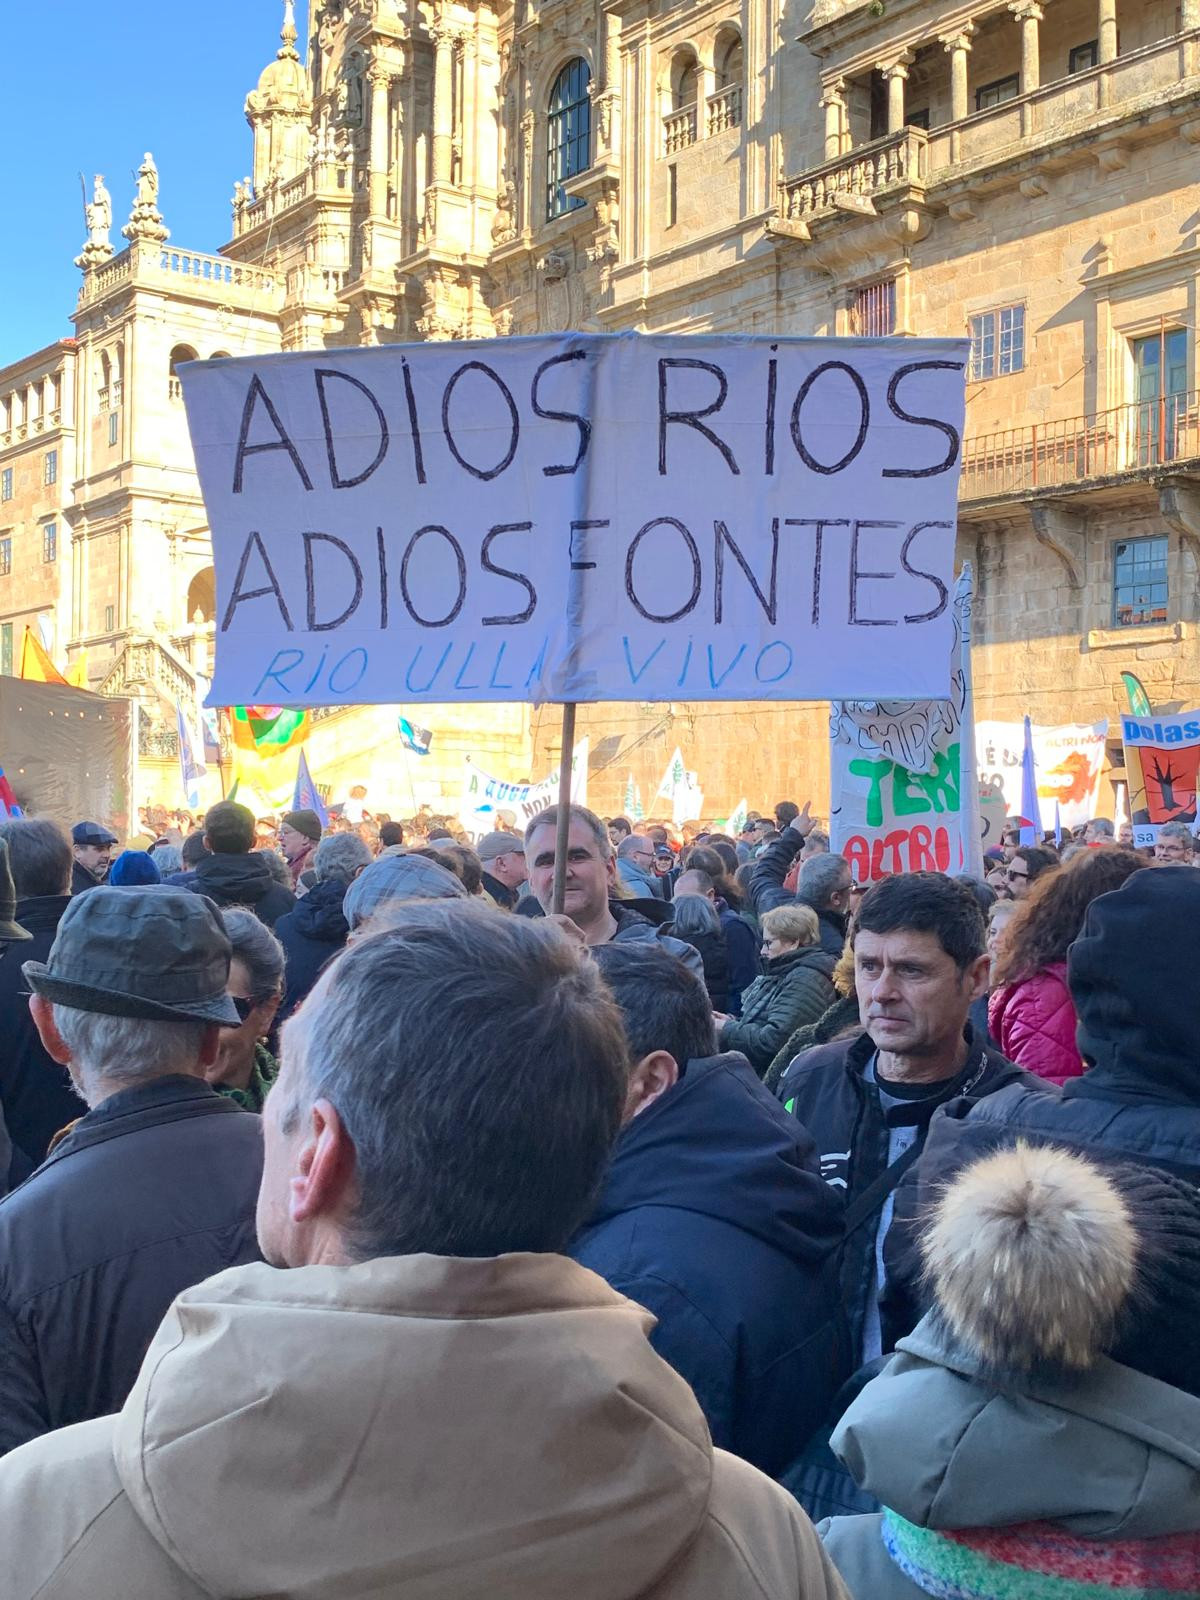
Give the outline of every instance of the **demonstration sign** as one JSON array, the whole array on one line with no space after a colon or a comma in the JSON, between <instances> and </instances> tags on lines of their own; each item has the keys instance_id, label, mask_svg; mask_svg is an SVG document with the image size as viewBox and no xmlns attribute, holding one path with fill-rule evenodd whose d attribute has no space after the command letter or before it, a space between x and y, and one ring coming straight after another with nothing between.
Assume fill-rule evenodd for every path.
<instances>
[{"instance_id":1,"label":"demonstration sign","mask_svg":"<svg viewBox=\"0 0 1200 1600\"><path fill-rule=\"evenodd\" d=\"M213 703L308 705L386 702L778 699L931 694L943 688L953 629L950 608L964 393L963 342L566 334L468 343L442 342L193 362L181 370L192 440L212 533L218 598Z\"/></svg>"},{"instance_id":2,"label":"demonstration sign","mask_svg":"<svg viewBox=\"0 0 1200 1600\"><path fill-rule=\"evenodd\" d=\"M955 635L948 662L942 665L942 699L918 701L836 702L831 706L831 849L847 858L857 882L870 883L890 875L914 871L965 872L981 870L980 824L974 768L970 658L971 569L965 566L954 595Z\"/></svg>"},{"instance_id":3,"label":"demonstration sign","mask_svg":"<svg viewBox=\"0 0 1200 1600\"><path fill-rule=\"evenodd\" d=\"M1133 825L1135 847L1150 847L1156 843L1161 826L1168 821L1184 821L1195 833L1197 818L1197 776L1200 769L1200 710L1172 716L1121 717L1129 796L1130 817Z\"/></svg>"},{"instance_id":4,"label":"demonstration sign","mask_svg":"<svg viewBox=\"0 0 1200 1600\"><path fill-rule=\"evenodd\" d=\"M495 778L468 760L458 814L470 832L480 834L500 827L499 812L511 812L521 833L532 818L556 803L559 795L560 768L538 783L514 784ZM587 805L589 740L585 738L576 744L572 756L570 778L571 799L575 804Z\"/></svg>"},{"instance_id":5,"label":"demonstration sign","mask_svg":"<svg viewBox=\"0 0 1200 1600\"><path fill-rule=\"evenodd\" d=\"M1105 757L1108 722L1031 727L1040 805L1044 825L1054 824L1056 807L1060 825L1067 830L1086 823L1098 814L1100 786ZM981 790L998 792L1009 815L1019 817L1022 811L1022 758L1025 731L1021 722L984 721L976 725L976 742Z\"/></svg>"}]
</instances>

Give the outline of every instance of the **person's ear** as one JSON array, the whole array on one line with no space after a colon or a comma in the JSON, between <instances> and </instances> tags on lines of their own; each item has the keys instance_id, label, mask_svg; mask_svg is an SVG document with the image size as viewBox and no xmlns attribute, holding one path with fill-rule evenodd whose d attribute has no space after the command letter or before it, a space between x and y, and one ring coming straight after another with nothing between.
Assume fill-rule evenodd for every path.
<instances>
[{"instance_id":1,"label":"person's ear","mask_svg":"<svg viewBox=\"0 0 1200 1600\"><path fill-rule=\"evenodd\" d=\"M308 1109L308 1129L297 1151L296 1168L290 1181L289 1214L294 1223L303 1223L326 1219L342 1213L346 1208L354 1181L355 1155L353 1144L338 1112L328 1100L320 1099Z\"/></svg>"},{"instance_id":2,"label":"person's ear","mask_svg":"<svg viewBox=\"0 0 1200 1600\"><path fill-rule=\"evenodd\" d=\"M609 855L606 860L606 878L608 882L613 883L617 882L617 863L615 851Z\"/></svg>"},{"instance_id":3,"label":"person's ear","mask_svg":"<svg viewBox=\"0 0 1200 1600\"><path fill-rule=\"evenodd\" d=\"M963 975L969 987L971 1001L977 1000L989 991L991 957L986 953L969 964Z\"/></svg>"},{"instance_id":4,"label":"person's ear","mask_svg":"<svg viewBox=\"0 0 1200 1600\"><path fill-rule=\"evenodd\" d=\"M214 1064L219 1053L220 1025L213 1023L206 1026L201 1040L199 1056L199 1063L202 1067L206 1068Z\"/></svg>"},{"instance_id":5,"label":"person's ear","mask_svg":"<svg viewBox=\"0 0 1200 1600\"><path fill-rule=\"evenodd\" d=\"M44 995L33 993L29 1000L29 1009L43 1046L52 1059L60 1065L69 1067L71 1054L54 1021L52 1004Z\"/></svg>"},{"instance_id":6,"label":"person's ear","mask_svg":"<svg viewBox=\"0 0 1200 1600\"><path fill-rule=\"evenodd\" d=\"M679 1077L679 1065L667 1051L652 1052L634 1064L629 1076L623 1123L628 1123L677 1084Z\"/></svg>"}]
</instances>

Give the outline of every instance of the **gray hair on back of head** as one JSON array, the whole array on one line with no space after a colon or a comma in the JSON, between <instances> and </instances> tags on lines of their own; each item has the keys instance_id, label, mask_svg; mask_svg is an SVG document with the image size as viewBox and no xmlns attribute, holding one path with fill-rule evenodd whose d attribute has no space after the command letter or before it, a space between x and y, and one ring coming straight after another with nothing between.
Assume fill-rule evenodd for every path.
<instances>
[{"instance_id":1,"label":"gray hair on back of head","mask_svg":"<svg viewBox=\"0 0 1200 1600\"><path fill-rule=\"evenodd\" d=\"M53 1003L54 1024L71 1055L71 1073L84 1100L93 1106L102 1083L108 1092L170 1075L195 1073L205 1032L211 1025L199 1020L162 1021L113 1016Z\"/></svg>"},{"instance_id":2,"label":"gray hair on back of head","mask_svg":"<svg viewBox=\"0 0 1200 1600\"><path fill-rule=\"evenodd\" d=\"M797 885L797 897L817 910L828 909L832 895L848 885L851 877L851 870L845 858L839 854L821 853L810 857L802 863Z\"/></svg>"},{"instance_id":3,"label":"gray hair on back of head","mask_svg":"<svg viewBox=\"0 0 1200 1600\"><path fill-rule=\"evenodd\" d=\"M373 858L367 844L355 833L328 834L318 845L313 858L313 869L318 882L337 881L347 885L352 882L360 869L369 865Z\"/></svg>"},{"instance_id":4,"label":"gray hair on back of head","mask_svg":"<svg viewBox=\"0 0 1200 1600\"><path fill-rule=\"evenodd\" d=\"M231 960L240 961L246 968L250 979L251 999L265 999L279 993L282 987L285 963L284 948L278 939L248 907L232 906L221 909L220 915L231 944Z\"/></svg>"}]
</instances>

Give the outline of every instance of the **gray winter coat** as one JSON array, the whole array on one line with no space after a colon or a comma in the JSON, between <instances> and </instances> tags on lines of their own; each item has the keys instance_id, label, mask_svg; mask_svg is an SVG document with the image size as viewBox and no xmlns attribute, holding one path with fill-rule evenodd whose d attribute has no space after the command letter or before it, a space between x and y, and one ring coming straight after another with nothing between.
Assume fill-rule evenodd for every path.
<instances>
[{"instance_id":1,"label":"gray winter coat","mask_svg":"<svg viewBox=\"0 0 1200 1600\"><path fill-rule=\"evenodd\" d=\"M1074 1386L1025 1382L1020 1392L1002 1392L981 1377L975 1358L962 1352L928 1316L898 1347L889 1365L851 1404L834 1433L831 1444L861 1486L913 1525L947 1530L993 1528L1050 1520L1077 1536L1109 1540L1137 1540L1200 1530L1200 1399L1104 1358ZM883 1542L881 1514L829 1519L818 1530L855 1600L928 1600L927 1595L894 1564Z\"/></svg>"}]
</instances>

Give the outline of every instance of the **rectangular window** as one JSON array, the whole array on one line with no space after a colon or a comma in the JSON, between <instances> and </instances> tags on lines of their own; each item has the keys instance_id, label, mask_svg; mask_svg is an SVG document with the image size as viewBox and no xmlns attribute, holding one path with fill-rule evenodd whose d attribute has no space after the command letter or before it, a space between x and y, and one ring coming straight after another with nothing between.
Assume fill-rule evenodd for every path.
<instances>
[{"instance_id":1,"label":"rectangular window","mask_svg":"<svg viewBox=\"0 0 1200 1600\"><path fill-rule=\"evenodd\" d=\"M47 564L55 562L57 558L57 523L51 522L44 525L42 529L43 537L43 563Z\"/></svg>"},{"instance_id":2,"label":"rectangular window","mask_svg":"<svg viewBox=\"0 0 1200 1600\"><path fill-rule=\"evenodd\" d=\"M1113 627L1127 627L1166 622L1168 618L1168 537L1164 535L1119 541L1114 545L1113 566Z\"/></svg>"},{"instance_id":3,"label":"rectangular window","mask_svg":"<svg viewBox=\"0 0 1200 1600\"><path fill-rule=\"evenodd\" d=\"M12 541L11 536L5 536L0 539L0 576L8 575L11 571L12 555Z\"/></svg>"},{"instance_id":4,"label":"rectangular window","mask_svg":"<svg viewBox=\"0 0 1200 1600\"><path fill-rule=\"evenodd\" d=\"M1018 74L1014 74L981 86L976 90L975 103L977 112L994 107L1018 97L1020 93L1020 79Z\"/></svg>"},{"instance_id":5,"label":"rectangular window","mask_svg":"<svg viewBox=\"0 0 1200 1600\"><path fill-rule=\"evenodd\" d=\"M970 319L971 354L970 363L970 377L973 382L1018 372L1024 369L1025 341L1025 309L1022 305L1002 308L975 316Z\"/></svg>"},{"instance_id":6,"label":"rectangular window","mask_svg":"<svg viewBox=\"0 0 1200 1600\"><path fill-rule=\"evenodd\" d=\"M114 628L114 608L111 604L105 607L105 633L111 633Z\"/></svg>"},{"instance_id":7,"label":"rectangular window","mask_svg":"<svg viewBox=\"0 0 1200 1600\"><path fill-rule=\"evenodd\" d=\"M57 450L47 451L44 461L44 486L50 486L55 485L57 481L58 459Z\"/></svg>"},{"instance_id":8,"label":"rectangular window","mask_svg":"<svg viewBox=\"0 0 1200 1600\"><path fill-rule=\"evenodd\" d=\"M13 651L14 626L12 622L6 622L0 625L0 674L12 677L14 668Z\"/></svg>"},{"instance_id":9,"label":"rectangular window","mask_svg":"<svg viewBox=\"0 0 1200 1600\"><path fill-rule=\"evenodd\" d=\"M874 338L891 336L895 331L896 313L896 283L894 279L879 281L856 290L851 316L851 331L854 336Z\"/></svg>"},{"instance_id":10,"label":"rectangular window","mask_svg":"<svg viewBox=\"0 0 1200 1600\"><path fill-rule=\"evenodd\" d=\"M671 163L667 169L667 217L666 226L671 227L676 224L678 212L678 171L676 163Z\"/></svg>"},{"instance_id":11,"label":"rectangular window","mask_svg":"<svg viewBox=\"0 0 1200 1600\"><path fill-rule=\"evenodd\" d=\"M13 469L9 467L0 472L0 501L11 501L13 497Z\"/></svg>"},{"instance_id":12,"label":"rectangular window","mask_svg":"<svg viewBox=\"0 0 1200 1600\"><path fill-rule=\"evenodd\" d=\"M1097 39L1072 47L1069 54L1069 73L1073 74L1089 70L1099 64L1099 47Z\"/></svg>"},{"instance_id":13,"label":"rectangular window","mask_svg":"<svg viewBox=\"0 0 1200 1600\"><path fill-rule=\"evenodd\" d=\"M907 125L912 128L929 131L930 127L930 111L927 107L908 112L906 117Z\"/></svg>"},{"instance_id":14,"label":"rectangular window","mask_svg":"<svg viewBox=\"0 0 1200 1600\"><path fill-rule=\"evenodd\" d=\"M119 435L119 414L115 412L110 412L108 416L108 443L111 448L117 446Z\"/></svg>"}]
</instances>

